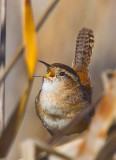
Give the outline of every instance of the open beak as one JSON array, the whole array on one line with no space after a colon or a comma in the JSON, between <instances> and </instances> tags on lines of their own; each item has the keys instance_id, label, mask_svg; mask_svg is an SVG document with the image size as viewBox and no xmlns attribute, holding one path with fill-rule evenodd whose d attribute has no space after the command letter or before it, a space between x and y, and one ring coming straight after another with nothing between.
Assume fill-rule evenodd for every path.
<instances>
[{"instance_id":1,"label":"open beak","mask_svg":"<svg viewBox=\"0 0 116 160\"><path fill-rule=\"evenodd\" d=\"M36 75L33 77L46 77L47 78L52 77L56 77L56 76L55 72L51 69L51 65L43 61L38 60L38 62L40 62L44 64L48 69L49 73L45 75L41 76Z\"/></svg>"}]
</instances>

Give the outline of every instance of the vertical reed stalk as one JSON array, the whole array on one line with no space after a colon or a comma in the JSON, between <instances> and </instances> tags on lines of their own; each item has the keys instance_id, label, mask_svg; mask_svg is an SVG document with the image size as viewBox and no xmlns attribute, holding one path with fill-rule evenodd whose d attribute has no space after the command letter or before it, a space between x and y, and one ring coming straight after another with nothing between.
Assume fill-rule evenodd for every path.
<instances>
[{"instance_id":1,"label":"vertical reed stalk","mask_svg":"<svg viewBox=\"0 0 116 160\"><path fill-rule=\"evenodd\" d=\"M6 40L6 0L1 0L0 5L0 77L1 77L4 71L5 65L5 56ZM5 81L3 81L1 86L0 87L0 136L4 127L4 118L5 102Z\"/></svg>"}]
</instances>

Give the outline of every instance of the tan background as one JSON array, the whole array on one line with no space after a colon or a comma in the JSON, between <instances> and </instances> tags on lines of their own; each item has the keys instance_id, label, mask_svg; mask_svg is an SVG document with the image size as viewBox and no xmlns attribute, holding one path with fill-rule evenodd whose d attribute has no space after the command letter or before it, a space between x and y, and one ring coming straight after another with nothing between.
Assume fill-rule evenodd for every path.
<instances>
[{"instance_id":1,"label":"tan background","mask_svg":"<svg viewBox=\"0 0 116 160\"><path fill-rule=\"evenodd\" d=\"M60 62L71 66L72 61L75 50L76 39L78 32L83 26L90 28L94 31L95 39L95 45L90 67L91 76L93 89L93 99L95 100L103 90L101 78L101 73L106 69L112 69L116 68L116 4L116 0L61 0L44 25L40 31L37 35L38 45L39 49L38 58L45 61L49 63ZM39 138L45 140L50 136L37 117L35 111L34 104L35 98L39 91L41 87L41 79L35 78L33 86L27 107L26 113L18 135L12 148L8 156L8 160L15 160L21 158L21 153L20 144L25 140L29 138ZM22 43L22 20L21 1L12 0L8 0L7 7L7 33L6 64L11 59L18 46ZM23 57L21 57L9 75L6 81L6 123L13 110L23 90L27 80L27 73ZM35 24L44 12L48 6L52 1L50 0L32 0ZM36 73L39 74L45 73L45 67L41 64L38 63L37 66Z\"/></svg>"}]
</instances>

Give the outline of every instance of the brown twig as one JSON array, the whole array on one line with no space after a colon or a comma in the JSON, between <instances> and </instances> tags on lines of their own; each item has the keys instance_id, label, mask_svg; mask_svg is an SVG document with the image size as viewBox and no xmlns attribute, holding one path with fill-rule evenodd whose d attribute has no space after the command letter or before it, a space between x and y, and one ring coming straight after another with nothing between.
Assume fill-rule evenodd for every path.
<instances>
[{"instance_id":1,"label":"brown twig","mask_svg":"<svg viewBox=\"0 0 116 160\"><path fill-rule=\"evenodd\" d=\"M13 57L9 63L6 67L2 75L2 77L0 77L0 85L1 83L5 78L8 74L12 68L13 66L17 61L24 51L24 44L22 44L17 50ZM60 0L56 0L52 2L52 3L45 12L41 18L38 22L36 26L36 31L38 32L41 28L50 14L53 10Z\"/></svg>"},{"instance_id":2,"label":"brown twig","mask_svg":"<svg viewBox=\"0 0 116 160\"><path fill-rule=\"evenodd\" d=\"M1 30L0 33L1 31L0 38L0 77L1 77L4 71L5 65L5 56L6 40L6 0L1 0L1 4L0 7L1 5L0 12L1 10L0 16L1 22L0 26ZM0 136L2 132L2 131L4 127L4 118L5 102L5 82L3 81L2 85L0 87Z\"/></svg>"},{"instance_id":3,"label":"brown twig","mask_svg":"<svg viewBox=\"0 0 116 160\"><path fill-rule=\"evenodd\" d=\"M54 149L53 148L42 141L38 140L28 140L25 142L23 142L22 146L23 152L23 156L24 160L28 159L27 158L27 157L31 157L31 159L35 160L33 159L37 159L36 158L32 156L35 156L36 149L40 151L44 151L48 153L49 154L51 154L57 156L66 160L71 160L71 157L70 157L65 154L58 151Z\"/></svg>"},{"instance_id":4,"label":"brown twig","mask_svg":"<svg viewBox=\"0 0 116 160\"><path fill-rule=\"evenodd\" d=\"M77 152L77 147L78 149L83 142L83 138L77 138L65 144L59 146L55 148L56 150L65 154L71 157L72 159L76 156ZM50 160L54 158L54 160L55 160L55 158L50 156L49 159ZM60 157L59 159L61 160Z\"/></svg>"},{"instance_id":5,"label":"brown twig","mask_svg":"<svg viewBox=\"0 0 116 160\"><path fill-rule=\"evenodd\" d=\"M98 155L96 159L97 160L109 160L113 158L113 156L116 152L116 131L114 131L108 138L105 145L104 146Z\"/></svg>"}]
</instances>

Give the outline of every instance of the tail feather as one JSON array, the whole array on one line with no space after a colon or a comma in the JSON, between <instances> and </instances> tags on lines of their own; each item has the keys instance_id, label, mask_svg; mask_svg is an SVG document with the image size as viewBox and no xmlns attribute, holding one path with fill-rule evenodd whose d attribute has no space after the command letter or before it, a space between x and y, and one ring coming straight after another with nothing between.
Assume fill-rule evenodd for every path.
<instances>
[{"instance_id":1,"label":"tail feather","mask_svg":"<svg viewBox=\"0 0 116 160\"><path fill-rule=\"evenodd\" d=\"M72 66L72 68L76 71L80 78L82 84L89 90L91 89L90 84L89 68L90 60L92 53L92 49L94 45L94 38L93 31L91 29L83 28L82 28L79 33L77 38L76 49L74 58Z\"/></svg>"}]
</instances>

